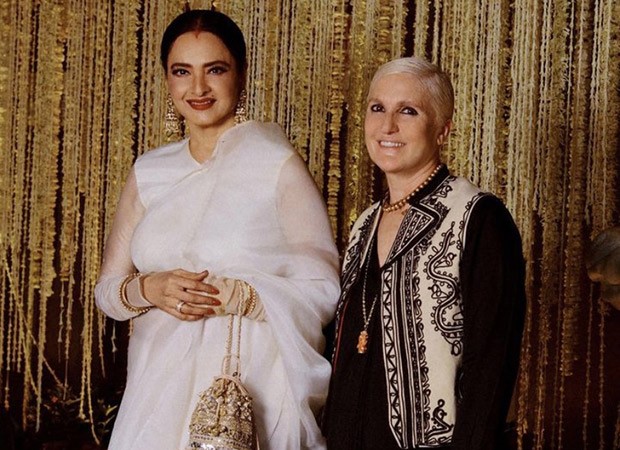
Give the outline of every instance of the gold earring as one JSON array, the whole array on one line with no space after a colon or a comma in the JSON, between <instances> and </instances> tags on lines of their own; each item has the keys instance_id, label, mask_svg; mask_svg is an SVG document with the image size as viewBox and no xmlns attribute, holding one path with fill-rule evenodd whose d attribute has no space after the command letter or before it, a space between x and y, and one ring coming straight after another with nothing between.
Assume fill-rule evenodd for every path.
<instances>
[{"instance_id":1,"label":"gold earring","mask_svg":"<svg viewBox=\"0 0 620 450\"><path fill-rule=\"evenodd\" d=\"M247 94L245 89L242 89L236 106L235 115L235 124L239 124L244 122L248 120L246 114Z\"/></svg>"},{"instance_id":2,"label":"gold earring","mask_svg":"<svg viewBox=\"0 0 620 450\"><path fill-rule=\"evenodd\" d=\"M184 135L184 125L182 119L178 114L174 106L172 99L170 95L168 95L166 105L165 123L164 125L166 137L170 139L181 139Z\"/></svg>"}]
</instances>

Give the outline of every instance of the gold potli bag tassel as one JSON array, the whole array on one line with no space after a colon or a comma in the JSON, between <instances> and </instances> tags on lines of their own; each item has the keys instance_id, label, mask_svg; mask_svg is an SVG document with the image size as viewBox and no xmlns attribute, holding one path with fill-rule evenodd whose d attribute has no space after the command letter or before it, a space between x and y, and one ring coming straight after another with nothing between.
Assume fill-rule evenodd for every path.
<instances>
[{"instance_id":1,"label":"gold potli bag tassel","mask_svg":"<svg viewBox=\"0 0 620 450\"><path fill-rule=\"evenodd\" d=\"M240 356L241 324L243 319L241 315L230 315L226 352L222 365L222 374L215 377L210 387L201 394L192 416L189 427L190 435L188 450L200 449L215 450L259 450L258 442L252 404L252 399L247 390L242 384L240 378ZM236 321L238 324L236 338L236 353L232 353L233 330ZM231 373L231 362L234 358L236 362L235 370Z\"/></svg>"}]
</instances>

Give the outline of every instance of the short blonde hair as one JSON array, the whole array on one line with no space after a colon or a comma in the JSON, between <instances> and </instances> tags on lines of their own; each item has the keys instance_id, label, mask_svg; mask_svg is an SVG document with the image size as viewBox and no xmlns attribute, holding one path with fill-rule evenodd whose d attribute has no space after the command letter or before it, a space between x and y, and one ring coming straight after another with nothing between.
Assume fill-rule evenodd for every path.
<instances>
[{"instance_id":1,"label":"short blonde hair","mask_svg":"<svg viewBox=\"0 0 620 450\"><path fill-rule=\"evenodd\" d=\"M395 59L388 62L379 67L375 73L370 84L370 89L379 78L387 75L399 73L410 74L419 80L427 90L430 101L429 105L433 110L436 118L442 125L452 119L454 112L454 91L449 76L436 65L422 58L413 56Z\"/></svg>"}]
</instances>

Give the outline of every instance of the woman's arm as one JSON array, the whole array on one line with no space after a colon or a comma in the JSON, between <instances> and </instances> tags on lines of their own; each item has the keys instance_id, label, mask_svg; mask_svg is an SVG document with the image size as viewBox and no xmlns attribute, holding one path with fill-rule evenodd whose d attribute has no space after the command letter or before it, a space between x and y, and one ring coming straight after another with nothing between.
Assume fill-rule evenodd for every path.
<instances>
[{"instance_id":1,"label":"woman's arm","mask_svg":"<svg viewBox=\"0 0 620 450\"><path fill-rule=\"evenodd\" d=\"M109 235L106 242L100 274L95 290L95 297L97 305L106 315L117 320L126 320L137 316L155 306L182 320L200 320L206 315L213 313L212 309L195 307L186 304L180 313L176 308L179 301L189 302L194 301L210 306L220 304L217 300L208 296L189 293L185 290L191 289L213 295L217 290L201 281L207 276L209 272L194 273L178 269L173 271L155 273L133 278L129 277L136 272L130 253L130 245L134 230L144 215L145 209L140 200L135 172L132 168L120 197L119 202Z\"/></svg>"},{"instance_id":2,"label":"woman's arm","mask_svg":"<svg viewBox=\"0 0 620 450\"><path fill-rule=\"evenodd\" d=\"M508 211L496 197L485 196L475 206L468 225L461 267L461 281L464 323L463 352L461 379L457 381L457 413L452 445L453 450L495 450L503 428L512 395L518 369L520 346L525 311L524 264L519 233Z\"/></svg>"},{"instance_id":3,"label":"woman's arm","mask_svg":"<svg viewBox=\"0 0 620 450\"><path fill-rule=\"evenodd\" d=\"M127 276L136 271L130 255L130 242L135 228L144 214L144 208L139 198L135 173L132 168L121 194L110 232L105 245L99 279L95 288L95 297L97 305L106 315L117 320L126 320L136 316L137 314L124 307L120 295L121 285ZM141 296L140 280L136 278L128 283L126 291L128 301L137 308L153 306Z\"/></svg>"},{"instance_id":4,"label":"woman's arm","mask_svg":"<svg viewBox=\"0 0 620 450\"><path fill-rule=\"evenodd\" d=\"M257 291L265 308L266 322L270 327L286 370L287 382L300 416L300 448L314 448L324 444L315 440L321 436L315 417L325 401L331 369L329 363L321 354L325 344L322 329L333 317L339 293L338 256L324 202L302 159L297 155L293 155L281 167L277 189L277 212L284 243L269 250L281 260L281 268L277 274L264 273L259 270L244 277Z\"/></svg>"},{"instance_id":5,"label":"woman's arm","mask_svg":"<svg viewBox=\"0 0 620 450\"><path fill-rule=\"evenodd\" d=\"M301 157L294 155L286 161L281 171L278 186L277 206L280 225L290 248L292 249L287 278L290 283L299 283L306 301L314 301L313 305L323 327L333 319L335 305L339 292L339 261L324 200Z\"/></svg>"}]
</instances>

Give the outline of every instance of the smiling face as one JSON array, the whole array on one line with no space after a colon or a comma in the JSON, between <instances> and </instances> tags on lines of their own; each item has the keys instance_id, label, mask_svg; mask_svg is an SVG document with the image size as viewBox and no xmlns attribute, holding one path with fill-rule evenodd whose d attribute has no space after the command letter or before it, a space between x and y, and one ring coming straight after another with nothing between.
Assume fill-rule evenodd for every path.
<instances>
[{"instance_id":1,"label":"smiling face","mask_svg":"<svg viewBox=\"0 0 620 450\"><path fill-rule=\"evenodd\" d=\"M376 79L371 85L369 93L365 119L365 142L371 159L387 176L412 177L420 172L436 166L439 162L439 151L450 131L451 122L440 123L431 105L432 101L424 84L411 74L403 73L392 73Z\"/></svg>"},{"instance_id":2,"label":"smiling face","mask_svg":"<svg viewBox=\"0 0 620 450\"><path fill-rule=\"evenodd\" d=\"M185 119L191 133L193 128L212 128L218 134L233 126L235 109L242 85L242 76L237 69L236 61L224 43L214 34L207 32L187 32L179 36L174 42L168 54L166 76L169 92L177 110Z\"/></svg>"}]
</instances>

